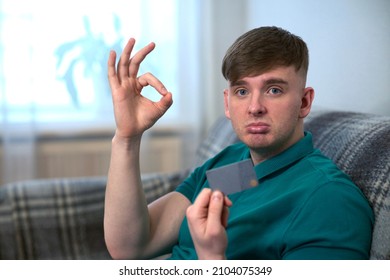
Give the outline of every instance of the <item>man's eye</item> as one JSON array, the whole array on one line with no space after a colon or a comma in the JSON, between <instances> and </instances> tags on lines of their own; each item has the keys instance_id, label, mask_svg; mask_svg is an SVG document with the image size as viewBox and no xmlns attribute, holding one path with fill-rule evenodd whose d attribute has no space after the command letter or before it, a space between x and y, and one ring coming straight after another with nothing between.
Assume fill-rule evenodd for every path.
<instances>
[{"instance_id":1,"label":"man's eye","mask_svg":"<svg viewBox=\"0 0 390 280\"><path fill-rule=\"evenodd\" d=\"M268 92L273 95L279 94L283 92L279 89L277 88L270 88Z\"/></svg>"},{"instance_id":2,"label":"man's eye","mask_svg":"<svg viewBox=\"0 0 390 280\"><path fill-rule=\"evenodd\" d=\"M236 94L240 96L244 96L248 94L248 91L245 89L238 89L236 92Z\"/></svg>"}]
</instances>

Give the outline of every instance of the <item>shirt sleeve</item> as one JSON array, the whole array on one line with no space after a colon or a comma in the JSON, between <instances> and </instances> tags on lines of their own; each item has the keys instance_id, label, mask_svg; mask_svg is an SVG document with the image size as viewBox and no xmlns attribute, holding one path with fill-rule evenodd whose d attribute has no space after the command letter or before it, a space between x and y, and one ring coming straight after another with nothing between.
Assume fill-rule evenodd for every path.
<instances>
[{"instance_id":1,"label":"shirt sleeve","mask_svg":"<svg viewBox=\"0 0 390 280\"><path fill-rule=\"evenodd\" d=\"M195 192L196 186L196 176L195 172L197 171L194 171L194 172L190 174L190 176L185 179L176 189L175 191L176 191L184 195L189 200L190 200L192 203Z\"/></svg>"},{"instance_id":2,"label":"shirt sleeve","mask_svg":"<svg viewBox=\"0 0 390 280\"><path fill-rule=\"evenodd\" d=\"M207 181L205 173L206 168L207 170L207 166L206 164L202 166L197 168L177 187L175 191L176 191L182 194L186 197L193 203L196 197L204 186L206 181Z\"/></svg>"}]
</instances>

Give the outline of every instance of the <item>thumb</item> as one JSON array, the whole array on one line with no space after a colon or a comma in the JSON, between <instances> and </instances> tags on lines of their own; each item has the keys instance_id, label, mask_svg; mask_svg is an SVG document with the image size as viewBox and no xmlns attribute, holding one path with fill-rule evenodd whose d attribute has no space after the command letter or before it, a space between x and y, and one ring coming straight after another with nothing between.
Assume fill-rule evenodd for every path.
<instances>
[{"instance_id":1,"label":"thumb","mask_svg":"<svg viewBox=\"0 0 390 280\"><path fill-rule=\"evenodd\" d=\"M208 213L208 226L212 226L220 225L222 221L222 218L224 210L224 198L223 194L219 191L216 191L212 193L209 206Z\"/></svg>"}]
</instances>

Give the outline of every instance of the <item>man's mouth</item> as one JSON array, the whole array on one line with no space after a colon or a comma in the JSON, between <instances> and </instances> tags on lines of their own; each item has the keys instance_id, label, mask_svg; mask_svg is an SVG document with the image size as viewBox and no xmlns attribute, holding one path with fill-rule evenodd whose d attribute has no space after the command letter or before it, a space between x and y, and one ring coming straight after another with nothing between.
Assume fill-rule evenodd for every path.
<instances>
[{"instance_id":1,"label":"man's mouth","mask_svg":"<svg viewBox=\"0 0 390 280\"><path fill-rule=\"evenodd\" d=\"M262 122L255 122L248 124L246 127L247 132L248 132L252 134L263 134L269 131L270 130L270 126L266 123Z\"/></svg>"}]
</instances>

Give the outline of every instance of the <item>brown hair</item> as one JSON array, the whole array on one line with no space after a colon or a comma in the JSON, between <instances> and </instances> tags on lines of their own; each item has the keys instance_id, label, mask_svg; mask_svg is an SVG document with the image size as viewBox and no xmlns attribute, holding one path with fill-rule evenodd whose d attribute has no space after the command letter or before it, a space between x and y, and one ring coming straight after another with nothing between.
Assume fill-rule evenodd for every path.
<instances>
[{"instance_id":1,"label":"brown hair","mask_svg":"<svg viewBox=\"0 0 390 280\"><path fill-rule=\"evenodd\" d=\"M248 76L258 75L278 66L295 66L296 71L302 69L306 78L309 61L308 49L306 43L299 37L283 29L276 27L260 27L249 31L239 37L227 51L222 63L222 73L226 80L234 82L243 77Z\"/></svg>"}]
</instances>

